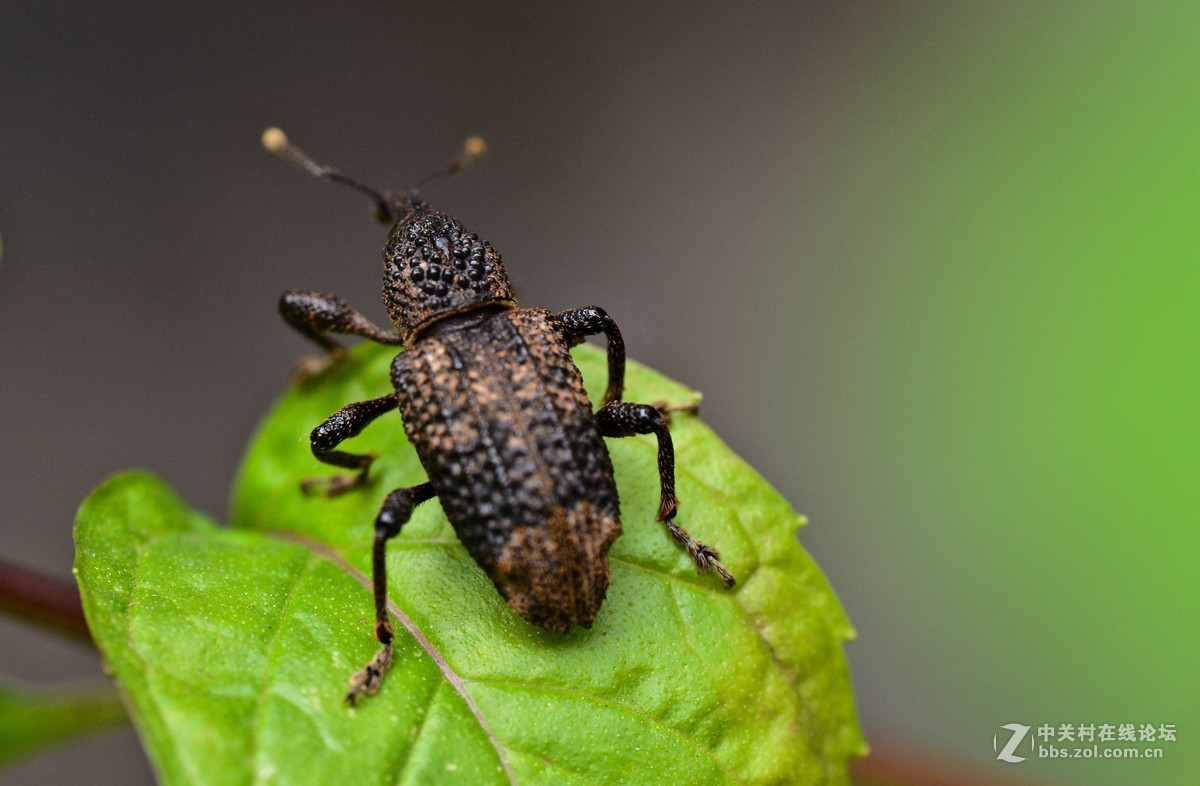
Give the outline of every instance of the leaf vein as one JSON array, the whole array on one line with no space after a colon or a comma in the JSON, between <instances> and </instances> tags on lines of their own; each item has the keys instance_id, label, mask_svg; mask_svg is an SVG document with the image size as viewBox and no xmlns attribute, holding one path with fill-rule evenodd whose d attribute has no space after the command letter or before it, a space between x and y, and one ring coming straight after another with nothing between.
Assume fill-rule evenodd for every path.
<instances>
[{"instance_id":1,"label":"leaf vein","mask_svg":"<svg viewBox=\"0 0 1200 786\"><path fill-rule=\"evenodd\" d=\"M294 580L290 591L278 616L277 624L269 647L263 684L256 699L256 705L252 729L252 737L251 760L254 764L255 780L261 768L258 761L262 754L262 727L267 695L270 689L276 660L279 641L282 637L291 608L302 584L311 572L317 560L316 554L309 552L306 557L306 562Z\"/></svg>"},{"instance_id":2,"label":"leaf vein","mask_svg":"<svg viewBox=\"0 0 1200 786\"><path fill-rule=\"evenodd\" d=\"M464 701L494 748L510 783L516 786L516 780L500 742L470 695L463 680L449 665L445 659L413 621L388 597L387 609L409 632L435 663L445 678ZM355 567L341 554L324 544L293 532L283 531L268 531L271 537L302 545L321 557L331 561L367 589L372 590L371 579Z\"/></svg>"},{"instance_id":3,"label":"leaf vein","mask_svg":"<svg viewBox=\"0 0 1200 786\"><path fill-rule=\"evenodd\" d=\"M508 751L526 756L543 762L553 769L558 770L584 783L601 785L601 782L584 774L578 770L573 769L553 760L546 756L532 751L514 747L511 745L505 745Z\"/></svg>"},{"instance_id":4,"label":"leaf vein","mask_svg":"<svg viewBox=\"0 0 1200 786\"><path fill-rule=\"evenodd\" d=\"M642 709L615 699L575 688L568 688L551 685L484 677L467 680L473 683L496 686L507 686L532 691L555 693L588 699L597 703L608 705L636 716L682 739L708 759L734 784L743 782L724 765L713 751L706 747L685 731L647 713Z\"/></svg>"},{"instance_id":5,"label":"leaf vein","mask_svg":"<svg viewBox=\"0 0 1200 786\"><path fill-rule=\"evenodd\" d=\"M413 761L412 753L416 748L426 728L439 692L439 685L435 684L430 694L420 721L420 724L407 749L404 753L404 758L393 782L398 785L401 783L406 772Z\"/></svg>"}]
</instances>

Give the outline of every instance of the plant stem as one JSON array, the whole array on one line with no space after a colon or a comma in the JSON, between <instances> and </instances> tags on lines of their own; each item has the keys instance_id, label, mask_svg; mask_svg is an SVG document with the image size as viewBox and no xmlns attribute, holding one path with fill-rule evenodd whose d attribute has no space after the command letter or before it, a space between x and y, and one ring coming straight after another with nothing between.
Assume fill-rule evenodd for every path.
<instances>
[{"instance_id":1,"label":"plant stem","mask_svg":"<svg viewBox=\"0 0 1200 786\"><path fill-rule=\"evenodd\" d=\"M43 575L0 559L0 612L65 636L91 644L92 639L86 623L78 590L74 583Z\"/></svg>"}]
</instances>

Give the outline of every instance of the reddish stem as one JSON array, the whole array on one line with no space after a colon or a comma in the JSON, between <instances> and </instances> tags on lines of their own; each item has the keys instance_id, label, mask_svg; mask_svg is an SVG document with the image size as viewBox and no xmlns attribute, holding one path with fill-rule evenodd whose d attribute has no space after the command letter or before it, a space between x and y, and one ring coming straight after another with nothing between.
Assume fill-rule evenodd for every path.
<instances>
[{"instance_id":1,"label":"reddish stem","mask_svg":"<svg viewBox=\"0 0 1200 786\"><path fill-rule=\"evenodd\" d=\"M865 758L849 762L853 786L961 786L965 784L976 786L1048 786L1047 782L986 771L975 764L965 762L953 756L926 750L918 750L914 746L893 741L879 741L872 738L870 754Z\"/></svg>"},{"instance_id":2,"label":"reddish stem","mask_svg":"<svg viewBox=\"0 0 1200 786\"><path fill-rule=\"evenodd\" d=\"M43 575L0 559L0 612L63 635L91 644L92 640L84 615L78 590L74 583Z\"/></svg>"}]
</instances>

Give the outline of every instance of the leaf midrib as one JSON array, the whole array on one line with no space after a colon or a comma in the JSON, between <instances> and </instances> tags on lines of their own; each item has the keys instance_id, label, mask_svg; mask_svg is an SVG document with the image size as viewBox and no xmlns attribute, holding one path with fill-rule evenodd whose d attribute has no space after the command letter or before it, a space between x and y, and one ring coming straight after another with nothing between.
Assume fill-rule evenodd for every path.
<instances>
[{"instance_id":1,"label":"leaf midrib","mask_svg":"<svg viewBox=\"0 0 1200 786\"><path fill-rule=\"evenodd\" d=\"M453 669L445 658L412 620L398 606L389 596L387 603L388 611L398 619L430 657L446 679L463 700L492 745L504 770L509 783L516 786L517 781L505 754L503 747L466 688L465 682ZM346 558L329 546L293 532L269 531L269 536L309 549L314 556L328 560L368 590L373 590L372 580L352 565ZM436 699L436 690L431 698L431 702Z\"/></svg>"},{"instance_id":2,"label":"leaf midrib","mask_svg":"<svg viewBox=\"0 0 1200 786\"><path fill-rule=\"evenodd\" d=\"M508 746L500 742L467 690L467 684L520 687L530 690L559 693L593 701L619 709L659 727L681 739L711 761L732 783L743 783L713 752L683 730L657 719L634 706L579 689L489 678L464 678L457 674L433 644L407 615L389 597L388 609L409 631L435 662L446 678L463 699L493 745L511 783L515 786L517 782L503 751ZM308 548L315 554L332 562L367 589L372 589L372 581L335 550L323 544L292 532L270 531L271 536ZM683 584L694 584L662 571L611 557L609 558ZM457 541L444 540L426 542L453 546ZM770 650L769 643L763 642Z\"/></svg>"}]
</instances>

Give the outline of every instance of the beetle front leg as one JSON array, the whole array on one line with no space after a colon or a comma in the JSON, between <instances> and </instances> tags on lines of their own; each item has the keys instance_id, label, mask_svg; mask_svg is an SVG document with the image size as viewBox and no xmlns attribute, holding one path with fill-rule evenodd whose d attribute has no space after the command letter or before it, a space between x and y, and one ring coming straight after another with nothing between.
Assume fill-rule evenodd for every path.
<instances>
[{"instance_id":1,"label":"beetle front leg","mask_svg":"<svg viewBox=\"0 0 1200 786\"><path fill-rule=\"evenodd\" d=\"M301 488L306 494L324 486L326 496L334 496L364 484L370 467L376 456L368 454L356 454L334 450L343 441L358 435L368 425L381 415L398 407L398 402L394 393L374 399L350 404L340 409L315 428L310 435L312 452L317 459L325 463L349 469L356 469L357 473L305 479L301 484Z\"/></svg>"},{"instance_id":2,"label":"beetle front leg","mask_svg":"<svg viewBox=\"0 0 1200 786\"><path fill-rule=\"evenodd\" d=\"M565 310L552 317L569 346L575 346L583 342L585 337L604 333L607 340L607 354L609 378L604 400L605 405L621 399L624 387L625 363L625 348L620 331L614 320L601 308L594 306Z\"/></svg>"},{"instance_id":3,"label":"beetle front leg","mask_svg":"<svg viewBox=\"0 0 1200 786\"><path fill-rule=\"evenodd\" d=\"M392 644L394 632L387 610L386 543L399 533L404 524L408 522L416 506L436 496L431 485L427 482L410 488L402 488L392 491L384 501L376 518L373 549L373 587L376 617L375 636L383 647L369 663L351 677L349 690L344 699L353 706L360 695L372 696L378 692L384 676L392 663Z\"/></svg>"},{"instance_id":4,"label":"beetle front leg","mask_svg":"<svg viewBox=\"0 0 1200 786\"><path fill-rule=\"evenodd\" d=\"M340 344L329 337L330 333L355 335L388 345L400 345L404 343L401 336L376 325L333 294L315 291L289 290L281 296L279 304L280 314L289 325L319 345L329 354L325 359L309 357L301 361L294 375L297 381L304 382L321 373L345 356L346 350Z\"/></svg>"},{"instance_id":5,"label":"beetle front leg","mask_svg":"<svg viewBox=\"0 0 1200 786\"><path fill-rule=\"evenodd\" d=\"M721 564L717 550L692 538L689 533L673 522L679 503L675 493L675 481L673 444L664 414L657 408L649 405L618 401L607 404L595 414L603 437L625 437L644 434L655 434L658 441L658 468L660 477L661 497L657 519L664 522L673 539L686 549L699 570L703 572L714 570L722 577L726 587L732 587L736 581L732 574Z\"/></svg>"}]
</instances>

